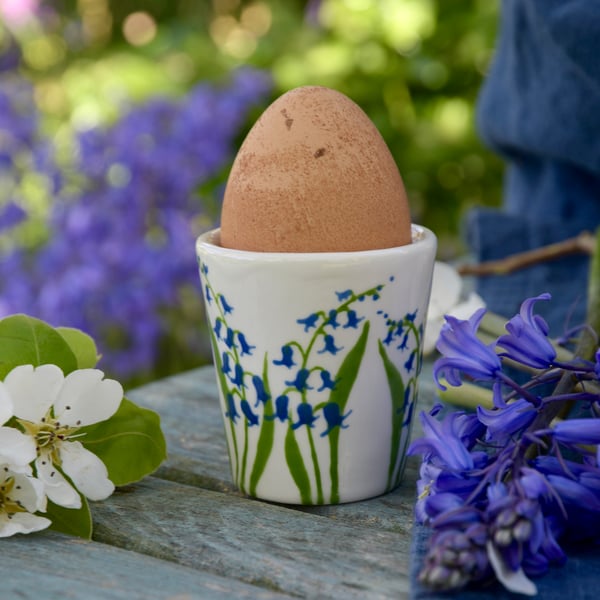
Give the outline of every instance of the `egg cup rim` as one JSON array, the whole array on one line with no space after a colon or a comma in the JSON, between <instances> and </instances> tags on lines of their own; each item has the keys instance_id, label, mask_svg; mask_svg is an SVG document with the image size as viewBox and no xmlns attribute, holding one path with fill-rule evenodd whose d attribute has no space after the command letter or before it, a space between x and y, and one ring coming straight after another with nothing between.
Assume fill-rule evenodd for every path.
<instances>
[{"instance_id":1,"label":"egg cup rim","mask_svg":"<svg viewBox=\"0 0 600 600\"><path fill-rule=\"evenodd\" d=\"M201 234L196 241L196 250L199 256L202 252L232 259L263 261L313 262L339 260L343 261L356 257L381 257L393 255L408 255L424 251L428 247L437 246L437 236L429 229L419 224L411 224L411 243L387 248L336 252L329 251L323 252L267 252L243 250L223 247L219 244L220 236L220 227L214 228Z\"/></svg>"}]
</instances>

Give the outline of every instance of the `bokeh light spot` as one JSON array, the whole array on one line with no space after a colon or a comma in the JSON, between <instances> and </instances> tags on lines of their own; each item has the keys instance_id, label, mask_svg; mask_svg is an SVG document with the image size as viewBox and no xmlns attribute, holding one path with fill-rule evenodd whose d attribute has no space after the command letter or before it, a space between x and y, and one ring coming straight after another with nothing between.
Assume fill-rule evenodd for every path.
<instances>
[{"instance_id":1,"label":"bokeh light spot","mask_svg":"<svg viewBox=\"0 0 600 600\"><path fill-rule=\"evenodd\" d=\"M151 42L155 37L157 33L157 25L155 19L147 12L140 11L129 14L123 23L122 31L125 38L132 46L142 46Z\"/></svg>"}]
</instances>

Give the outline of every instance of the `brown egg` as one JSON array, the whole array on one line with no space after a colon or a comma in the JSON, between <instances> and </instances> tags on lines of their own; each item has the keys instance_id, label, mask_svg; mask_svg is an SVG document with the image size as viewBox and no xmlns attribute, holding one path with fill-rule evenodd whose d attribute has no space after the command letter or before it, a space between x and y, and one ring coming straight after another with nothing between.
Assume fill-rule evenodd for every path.
<instances>
[{"instance_id":1,"label":"brown egg","mask_svg":"<svg viewBox=\"0 0 600 600\"><path fill-rule=\"evenodd\" d=\"M339 92L323 87L299 87L281 96L267 108L246 137L233 164L226 187L221 215L221 243L224 247L252 251L277 252L336 252L378 249L404 245L411 242L410 212L402 179L390 151L373 123L355 103Z\"/></svg>"}]
</instances>

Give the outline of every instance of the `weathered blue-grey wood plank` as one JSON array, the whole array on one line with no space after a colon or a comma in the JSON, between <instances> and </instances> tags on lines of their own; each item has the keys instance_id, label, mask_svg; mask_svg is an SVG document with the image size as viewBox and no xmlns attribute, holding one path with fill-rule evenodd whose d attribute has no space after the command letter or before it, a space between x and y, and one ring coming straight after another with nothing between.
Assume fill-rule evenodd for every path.
<instances>
[{"instance_id":1,"label":"weathered blue-grey wood plank","mask_svg":"<svg viewBox=\"0 0 600 600\"><path fill-rule=\"evenodd\" d=\"M95 538L140 553L162 558L267 589L310 598L407 598L409 585L408 576L409 536L365 524L347 524L342 520L301 512L289 508L151 478L118 493L94 507Z\"/></svg>"},{"instance_id":2,"label":"weathered blue-grey wood plank","mask_svg":"<svg viewBox=\"0 0 600 600\"><path fill-rule=\"evenodd\" d=\"M220 408L218 403L216 382L212 367L205 367L141 387L128 394L132 400L157 411L160 415L167 438L169 458L156 475L162 478L205 488L239 495L231 479ZM365 522L377 527L410 534L415 495L416 470L419 460L409 459L403 485L393 493L365 503L356 503L331 507L299 508L301 510L352 522ZM432 389L428 368L422 379L421 402L423 406L431 405Z\"/></svg>"},{"instance_id":3,"label":"weathered blue-grey wood plank","mask_svg":"<svg viewBox=\"0 0 600 600\"><path fill-rule=\"evenodd\" d=\"M229 600L233 598L271 600L290 597L267 589L242 583L232 578L223 578L216 575L103 544L67 537L51 532L35 535L19 536L1 541L2 552L0 562L0 599L5 600L64 600L69 599L106 600Z\"/></svg>"}]
</instances>

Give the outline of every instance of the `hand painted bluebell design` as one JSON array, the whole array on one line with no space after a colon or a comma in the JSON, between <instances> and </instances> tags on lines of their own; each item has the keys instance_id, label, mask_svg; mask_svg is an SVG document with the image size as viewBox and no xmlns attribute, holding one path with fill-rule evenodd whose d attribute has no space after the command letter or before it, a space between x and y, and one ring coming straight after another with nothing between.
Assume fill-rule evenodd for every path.
<instances>
[{"instance_id":1,"label":"hand painted bluebell design","mask_svg":"<svg viewBox=\"0 0 600 600\"><path fill-rule=\"evenodd\" d=\"M224 414L229 423L230 451L234 480L242 491L254 494L273 446L274 428L284 428L288 466L304 503L339 503L338 447L340 434L352 427L353 409L346 407L370 331L370 321L360 310L361 303L379 301L386 287L382 284L357 293L350 289L332 291L335 305L303 315L291 315L292 322L298 325L299 336L282 345L274 356L264 356L262 372L253 372L245 358L256 354L258 343L239 328L235 320L235 302L211 286L209 266L200 260L200 273L206 299L212 310L210 318L211 341L221 388L226 400ZM386 332L378 343L392 398L389 415L393 426L389 464L388 490L394 488L400 480L416 394L416 380L421 364L422 324L417 324L417 310L395 317L379 311ZM324 489L315 443L320 438L326 439L330 449L329 469L331 482L330 489ZM248 437L250 428L258 429L262 455L249 464ZM308 440L311 464L298 454L296 435ZM333 372L326 361L339 355L345 357L338 372ZM272 389L273 373L283 370L287 376L278 379L283 389ZM389 358L392 351L402 353L397 367ZM303 473L312 472L313 485ZM399 372L403 365L406 376Z\"/></svg>"},{"instance_id":2,"label":"hand painted bluebell design","mask_svg":"<svg viewBox=\"0 0 600 600\"><path fill-rule=\"evenodd\" d=\"M281 348L282 357L279 359L273 360L273 364L277 366L284 366L288 368L291 368L296 365L293 359L293 349L290 345L286 345Z\"/></svg>"},{"instance_id":3,"label":"hand painted bluebell design","mask_svg":"<svg viewBox=\"0 0 600 600\"><path fill-rule=\"evenodd\" d=\"M344 422L352 412L352 409L345 414L341 414L339 405L335 403L327 403L323 408L323 415L327 424L327 429L321 433L321 437L328 435L336 426L344 429L348 427Z\"/></svg>"}]
</instances>

